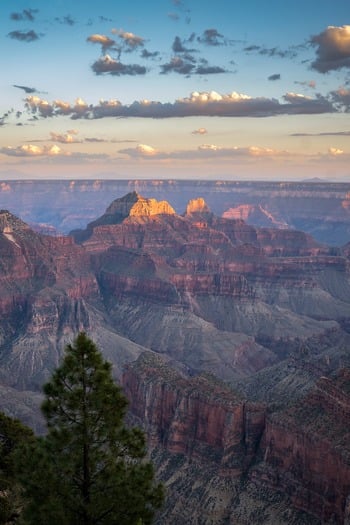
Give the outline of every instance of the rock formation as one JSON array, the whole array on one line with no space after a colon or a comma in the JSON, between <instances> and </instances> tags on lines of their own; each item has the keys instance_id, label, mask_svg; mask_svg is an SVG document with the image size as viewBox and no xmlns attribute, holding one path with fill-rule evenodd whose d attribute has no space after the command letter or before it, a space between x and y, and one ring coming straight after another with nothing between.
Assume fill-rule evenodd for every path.
<instances>
[{"instance_id":1,"label":"rock formation","mask_svg":"<svg viewBox=\"0 0 350 525\"><path fill-rule=\"evenodd\" d=\"M265 423L266 407L262 404L250 403L243 400L229 388L210 376L186 378L167 367L161 358L152 354L143 354L136 363L126 369L123 378L123 388L130 401L130 411L143 422L146 427L152 447L161 446L171 453L184 455L189 458L193 457L204 461L213 461L224 471L232 476L240 476L251 462L259 445Z\"/></svg>"},{"instance_id":2,"label":"rock formation","mask_svg":"<svg viewBox=\"0 0 350 525\"><path fill-rule=\"evenodd\" d=\"M329 414L336 409L346 421L347 407L346 374L332 382L337 369L350 367L350 283L349 248L328 248L301 231L254 227L239 219L217 217L202 198L191 201L184 216L177 214L169 204L130 191L125 197L115 200L102 215L68 237L51 237L34 232L22 221L6 211L0 212L0 385L2 409L33 423L33 413L25 408L16 409L13 399L34 399L36 407L40 388L60 359L63 346L80 330L86 330L113 364L115 376L120 379L125 365L129 365L124 380L134 416L142 420L148 431L160 473L183 487L183 496L163 523L174 523L196 499L194 476L205 465L214 476L210 485L207 474L200 475L202 496L205 500L208 523L244 523L244 514L249 515L250 524L262 520L254 505L262 504L261 492L274 499L281 479L283 504L271 514L272 523L298 523L298 513L288 522L281 515L293 506L321 519L346 519L348 460L341 450L345 432L339 442L322 427L326 438L317 437L318 413L323 413L333 429L338 427ZM174 458L183 458L183 480L173 478L170 467ZM310 426L303 425L299 411L304 407L314 407L310 413ZM187 481L192 486L190 503L185 498ZM340 472L342 481L337 490L335 472ZM329 379L318 382L315 390L311 390L322 375ZM270 512L268 503L260 512ZM241 507L234 502L242 496ZM130 366L142 354L142 359Z\"/></svg>"},{"instance_id":3,"label":"rock formation","mask_svg":"<svg viewBox=\"0 0 350 525\"><path fill-rule=\"evenodd\" d=\"M336 379L321 377L311 391L302 402L286 411L278 412L267 417L262 447L264 459L250 474L257 484L264 483L280 491L288 493L294 506L307 511L320 519L324 523L345 523L347 508L350 492L350 369L343 369Z\"/></svg>"},{"instance_id":4,"label":"rock formation","mask_svg":"<svg viewBox=\"0 0 350 525\"><path fill-rule=\"evenodd\" d=\"M148 435L151 448L184 457L188 461L196 461L209 469L210 463L212 475L222 480L228 475L231 481L237 478L249 480L248 484L241 484L241 497L245 495L248 485L256 491L271 490L270 501L274 499L273 494L284 494L292 505L323 523L346 523L350 490L350 369L343 369L335 380L322 377L303 401L287 410L272 413L267 405L248 402L213 378L207 377L185 378L173 370L160 358L151 354L143 354L137 362L127 368L123 377L124 390L130 401L130 411L143 426ZM228 511L233 523L237 523L237 517L242 511L240 499L230 502ZM177 494L169 480L168 513L172 513L171 508L176 505ZM213 495L213 505L224 498L224 492L222 488ZM212 521L202 517L201 521L208 524ZM288 523L288 519L279 521L274 523ZM166 523L176 523L170 517ZM192 474L188 473L183 475L190 478Z\"/></svg>"}]
</instances>

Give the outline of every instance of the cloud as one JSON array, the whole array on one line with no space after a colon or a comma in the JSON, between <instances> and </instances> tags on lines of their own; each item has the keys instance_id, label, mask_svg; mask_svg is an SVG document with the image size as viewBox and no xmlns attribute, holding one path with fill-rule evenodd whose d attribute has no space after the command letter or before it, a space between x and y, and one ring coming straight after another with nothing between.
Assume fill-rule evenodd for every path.
<instances>
[{"instance_id":1,"label":"cloud","mask_svg":"<svg viewBox=\"0 0 350 525\"><path fill-rule=\"evenodd\" d=\"M314 136L350 136L350 131L339 131L335 132L329 132L309 133L295 133L289 135L291 136L297 137Z\"/></svg>"},{"instance_id":2,"label":"cloud","mask_svg":"<svg viewBox=\"0 0 350 525\"><path fill-rule=\"evenodd\" d=\"M223 35L219 33L216 29L212 28L208 29L206 29L201 36L197 38L198 42L202 43L209 46L220 46L225 44L226 43Z\"/></svg>"},{"instance_id":3,"label":"cloud","mask_svg":"<svg viewBox=\"0 0 350 525\"><path fill-rule=\"evenodd\" d=\"M136 64L124 64L119 61L114 59L109 55L105 55L93 63L91 67L95 74L99 75L104 74L109 74L114 76L131 75L131 76L138 75L144 75L146 72L146 67Z\"/></svg>"},{"instance_id":4,"label":"cloud","mask_svg":"<svg viewBox=\"0 0 350 525\"><path fill-rule=\"evenodd\" d=\"M34 93L38 93L38 90L35 88L30 87L26 86L18 85L13 85L13 87L24 90L25 93L30 94Z\"/></svg>"},{"instance_id":5,"label":"cloud","mask_svg":"<svg viewBox=\"0 0 350 525\"><path fill-rule=\"evenodd\" d=\"M143 49L141 53L141 57L146 59L151 58L155 58L160 55L158 51L152 52L151 52L145 49Z\"/></svg>"},{"instance_id":6,"label":"cloud","mask_svg":"<svg viewBox=\"0 0 350 525\"><path fill-rule=\"evenodd\" d=\"M26 144L18 147L6 147L0 148L0 154L12 157L22 158L26 158L39 161L49 159L54 162L67 163L86 162L95 160L108 159L110 155L104 154L96 154L77 152L68 152L63 150L55 144L51 146L45 145L41 146L34 144Z\"/></svg>"},{"instance_id":7,"label":"cloud","mask_svg":"<svg viewBox=\"0 0 350 525\"><path fill-rule=\"evenodd\" d=\"M308 87L312 89L315 89L316 87L316 82L313 80L309 80L311 81L294 81L294 83L303 86Z\"/></svg>"},{"instance_id":8,"label":"cloud","mask_svg":"<svg viewBox=\"0 0 350 525\"><path fill-rule=\"evenodd\" d=\"M94 137L87 137L83 140L86 142L91 143L102 143L109 142L104 139L102 139Z\"/></svg>"},{"instance_id":9,"label":"cloud","mask_svg":"<svg viewBox=\"0 0 350 525\"><path fill-rule=\"evenodd\" d=\"M175 53L181 53L194 52L197 50L186 48L184 45L179 36L175 36L175 37L174 41L172 45L172 49L174 52Z\"/></svg>"},{"instance_id":10,"label":"cloud","mask_svg":"<svg viewBox=\"0 0 350 525\"><path fill-rule=\"evenodd\" d=\"M218 159L216 158L225 159L244 158L248 160L256 158L274 159L280 157L288 157L292 156L289 152L256 146L242 147L235 146L231 147L223 147L213 144L204 144L193 150L176 150L171 152L161 151L156 149L151 146L143 144L139 144L136 148L127 148L119 150L119 154L126 155L130 158L148 160L173 160L177 159L182 160Z\"/></svg>"},{"instance_id":11,"label":"cloud","mask_svg":"<svg viewBox=\"0 0 350 525\"><path fill-rule=\"evenodd\" d=\"M344 151L338 148L332 147L331 146L328 150L328 154L332 156L336 156L343 155L344 153Z\"/></svg>"},{"instance_id":12,"label":"cloud","mask_svg":"<svg viewBox=\"0 0 350 525\"><path fill-rule=\"evenodd\" d=\"M82 118L93 119L108 117L170 118L175 117L206 116L229 117L268 117L280 115L314 114L331 113L337 111L331 101L320 95L309 97L294 93L288 93L282 97L285 102L279 102L276 98L252 97L245 94L234 92L225 95L214 91L206 92L200 92L194 91L189 97L178 99L174 103L144 100L136 101L129 105L123 105L118 99L101 100L97 106L89 105L81 99L77 99L74 105L58 100L51 103L34 95L25 98L25 105L28 111L34 116L45 117L61 115L70 115L74 119Z\"/></svg>"},{"instance_id":13,"label":"cloud","mask_svg":"<svg viewBox=\"0 0 350 525\"><path fill-rule=\"evenodd\" d=\"M295 58L297 55L296 51L295 51L291 48L286 50L282 50L277 47L269 48L262 47L259 51L259 54L264 56L286 58Z\"/></svg>"},{"instance_id":14,"label":"cloud","mask_svg":"<svg viewBox=\"0 0 350 525\"><path fill-rule=\"evenodd\" d=\"M70 16L72 15L65 15L67 16L60 17L56 17L55 20L57 22L60 24L65 25L71 26L75 25L76 21Z\"/></svg>"},{"instance_id":15,"label":"cloud","mask_svg":"<svg viewBox=\"0 0 350 525\"><path fill-rule=\"evenodd\" d=\"M39 113L41 117L46 117L54 115L54 108L52 104L45 100L37 96L33 95L26 98L25 101L25 105L26 109L31 111L33 113Z\"/></svg>"},{"instance_id":16,"label":"cloud","mask_svg":"<svg viewBox=\"0 0 350 525\"><path fill-rule=\"evenodd\" d=\"M269 76L268 79L270 81L276 81L281 79L281 75L279 74L273 74Z\"/></svg>"},{"instance_id":17,"label":"cloud","mask_svg":"<svg viewBox=\"0 0 350 525\"><path fill-rule=\"evenodd\" d=\"M23 157L51 156L61 155L64 154L59 146L55 145L51 146L40 146L32 144L26 144L15 148L13 147L4 147L0 149L0 153L10 156Z\"/></svg>"},{"instance_id":18,"label":"cloud","mask_svg":"<svg viewBox=\"0 0 350 525\"><path fill-rule=\"evenodd\" d=\"M161 65L161 74L165 74L173 72L184 75L190 76L191 74L198 75L205 75L227 73L227 71L221 67L217 66L212 66L208 65L207 61L203 59L201 60L201 64L196 66L195 63L196 61L194 57L186 53L183 57L175 56L167 63Z\"/></svg>"},{"instance_id":19,"label":"cloud","mask_svg":"<svg viewBox=\"0 0 350 525\"><path fill-rule=\"evenodd\" d=\"M207 129L202 127L192 131L192 134L197 135L203 135L208 133Z\"/></svg>"},{"instance_id":20,"label":"cloud","mask_svg":"<svg viewBox=\"0 0 350 525\"><path fill-rule=\"evenodd\" d=\"M112 39L105 35L97 34L93 34L85 39L89 42L99 44L102 46L102 50L105 52L108 48L111 48L116 45L116 41Z\"/></svg>"},{"instance_id":21,"label":"cloud","mask_svg":"<svg viewBox=\"0 0 350 525\"><path fill-rule=\"evenodd\" d=\"M175 72L184 75L189 75L196 66L190 61L185 59L177 56L171 58L170 62L161 65L161 74L166 74L171 72Z\"/></svg>"},{"instance_id":22,"label":"cloud","mask_svg":"<svg viewBox=\"0 0 350 525\"><path fill-rule=\"evenodd\" d=\"M242 49L248 53L255 53L264 56L272 57L287 58L296 58L297 54L296 48L301 46L292 46L285 50L283 50L277 47L268 48L264 46L256 45L253 44L245 47Z\"/></svg>"},{"instance_id":23,"label":"cloud","mask_svg":"<svg viewBox=\"0 0 350 525\"><path fill-rule=\"evenodd\" d=\"M311 37L310 41L312 45L316 46L316 60L312 63L311 67L321 73L326 73L332 70L337 70L343 68L350 68L350 25L344 25L339 27L333 26L329 26L322 32Z\"/></svg>"},{"instance_id":24,"label":"cloud","mask_svg":"<svg viewBox=\"0 0 350 525\"><path fill-rule=\"evenodd\" d=\"M124 32L126 31L116 29L112 29L112 33L117 35L123 42L128 50L132 51L140 47L143 47L145 41L142 37L138 36L133 33L129 32Z\"/></svg>"},{"instance_id":25,"label":"cloud","mask_svg":"<svg viewBox=\"0 0 350 525\"><path fill-rule=\"evenodd\" d=\"M112 19L104 16L102 15L101 14L98 18L100 22L112 22Z\"/></svg>"},{"instance_id":26,"label":"cloud","mask_svg":"<svg viewBox=\"0 0 350 525\"><path fill-rule=\"evenodd\" d=\"M59 100L55 100L54 102L50 103L46 100L39 97L35 95L31 95L25 99L25 105L26 109L34 115L38 114L42 117L49 117L59 115L75 115L77 116L82 115L87 112L88 106L84 100L80 98L76 98L74 105L71 105L67 102Z\"/></svg>"},{"instance_id":27,"label":"cloud","mask_svg":"<svg viewBox=\"0 0 350 525\"><path fill-rule=\"evenodd\" d=\"M228 71L223 68L218 66L201 65L199 66L198 66L194 72L194 74L201 75L219 74L223 73L227 73Z\"/></svg>"},{"instance_id":28,"label":"cloud","mask_svg":"<svg viewBox=\"0 0 350 525\"><path fill-rule=\"evenodd\" d=\"M246 47L243 50L247 52L258 51L261 49L261 46L255 45L250 45Z\"/></svg>"},{"instance_id":29,"label":"cloud","mask_svg":"<svg viewBox=\"0 0 350 525\"><path fill-rule=\"evenodd\" d=\"M10 19L16 21L34 21L35 17L33 16L39 11L36 9L23 9L22 12L14 12L10 14Z\"/></svg>"},{"instance_id":30,"label":"cloud","mask_svg":"<svg viewBox=\"0 0 350 525\"><path fill-rule=\"evenodd\" d=\"M50 140L54 142L57 142L67 144L82 142L76 138L77 133L76 130L71 130L71 132L68 132L64 134L54 133L55 132L50 132L51 139Z\"/></svg>"},{"instance_id":31,"label":"cloud","mask_svg":"<svg viewBox=\"0 0 350 525\"><path fill-rule=\"evenodd\" d=\"M14 31L10 32L7 36L13 39L25 42L32 42L39 39L40 38L38 34L33 30L31 30L26 32L24 31Z\"/></svg>"},{"instance_id":32,"label":"cloud","mask_svg":"<svg viewBox=\"0 0 350 525\"><path fill-rule=\"evenodd\" d=\"M330 93L330 97L336 107L346 112L350 112L350 89L347 89L342 87L337 90Z\"/></svg>"}]
</instances>

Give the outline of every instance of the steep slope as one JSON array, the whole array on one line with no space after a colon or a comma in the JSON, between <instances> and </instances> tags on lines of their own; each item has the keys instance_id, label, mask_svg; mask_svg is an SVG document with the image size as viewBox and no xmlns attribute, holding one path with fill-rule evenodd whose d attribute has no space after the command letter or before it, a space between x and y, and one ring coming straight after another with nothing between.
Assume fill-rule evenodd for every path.
<instances>
[{"instance_id":1,"label":"steep slope","mask_svg":"<svg viewBox=\"0 0 350 525\"><path fill-rule=\"evenodd\" d=\"M349 497L350 493L350 368L341 370L337 377L330 379L322 377L304 398L287 410L272 411L266 404L250 402L212 377L186 377L172 370L167 362L150 353L143 355L124 372L123 385L129 399L132 416L142 424L149 437L150 446L160 474L167 486L168 494L165 508L159 523L173 524L181 523L181 516L192 523L217 524L269 523L277 525L292 523L327 523L342 524L350 517ZM299 513L293 507L308 514Z\"/></svg>"}]
</instances>

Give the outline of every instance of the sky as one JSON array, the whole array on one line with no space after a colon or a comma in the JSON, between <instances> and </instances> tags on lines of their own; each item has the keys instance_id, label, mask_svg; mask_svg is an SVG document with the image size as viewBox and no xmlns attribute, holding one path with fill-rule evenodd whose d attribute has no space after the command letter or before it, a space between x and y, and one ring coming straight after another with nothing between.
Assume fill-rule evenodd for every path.
<instances>
[{"instance_id":1,"label":"sky","mask_svg":"<svg viewBox=\"0 0 350 525\"><path fill-rule=\"evenodd\" d=\"M0 37L0 179L34 178L51 179L75 178L265 180L302 180L314 178L350 182L350 0L219 0L206 2L195 0L122 1L38 0L34 1L1 0Z\"/></svg>"}]
</instances>

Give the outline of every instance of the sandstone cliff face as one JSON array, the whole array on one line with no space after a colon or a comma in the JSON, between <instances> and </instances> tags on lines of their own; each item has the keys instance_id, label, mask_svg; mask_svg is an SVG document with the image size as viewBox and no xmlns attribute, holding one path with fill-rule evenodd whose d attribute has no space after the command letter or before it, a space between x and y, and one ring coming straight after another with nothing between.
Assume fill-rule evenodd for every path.
<instances>
[{"instance_id":1,"label":"sandstone cliff face","mask_svg":"<svg viewBox=\"0 0 350 525\"><path fill-rule=\"evenodd\" d=\"M305 523L313 523L313 517L325 524L346 524L350 491L350 369L343 369L336 380L321 378L315 387L302 402L286 411L272 412L265 404L248 402L226 387L210 378L198 377L187 378L174 371L163 360L152 354L143 354L137 362L127 368L123 376L123 388L130 401L130 411L142 424L148 434L151 450L162 450L186 461L196 461L216 469L212 476L249 479L248 485L241 485L241 497L227 504L226 519L231 515L233 523L241 523L238 518L243 513L248 517L248 508L243 511L247 488L258 491L271 490L270 502L279 497L287 497L294 507L310 514ZM166 523L174 523L171 508L176 498L172 485L169 480L168 506ZM225 498L222 488L215 493L217 498ZM270 523L285 523L281 516ZM250 523L258 523L258 519L252 519ZM213 507L217 503L213 496Z\"/></svg>"},{"instance_id":2,"label":"sandstone cliff face","mask_svg":"<svg viewBox=\"0 0 350 525\"><path fill-rule=\"evenodd\" d=\"M261 404L247 403L222 384L204 377L185 378L168 368L160 358L152 354L143 354L134 366L129 366L123 376L123 388L130 401L130 411L144 423L152 446L162 446L169 452L216 463L222 471L233 476L240 476L251 462L259 445L265 421L265 407Z\"/></svg>"},{"instance_id":3,"label":"sandstone cliff face","mask_svg":"<svg viewBox=\"0 0 350 525\"><path fill-rule=\"evenodd\" d=\"M264 463L260 464L251 474L256 483L266 483L271 487L289 494L291 500L296 507L303 509L321 519L323 523L345 523L350 487L350 371L342 370L336 381L324 377L319 380L314 388L301 404L288 410L284 414L276 413L267 418L262 447L264 454Z\"/></svg>"}]
</instances>

